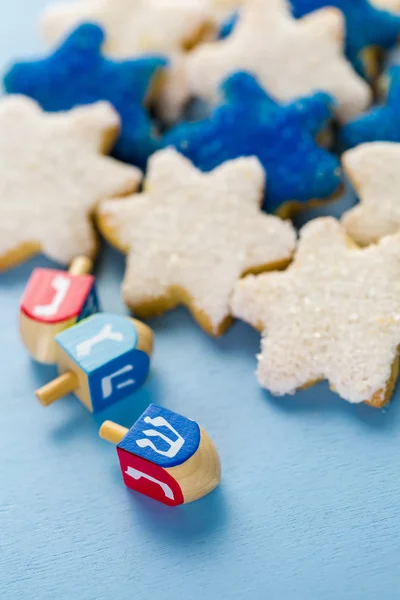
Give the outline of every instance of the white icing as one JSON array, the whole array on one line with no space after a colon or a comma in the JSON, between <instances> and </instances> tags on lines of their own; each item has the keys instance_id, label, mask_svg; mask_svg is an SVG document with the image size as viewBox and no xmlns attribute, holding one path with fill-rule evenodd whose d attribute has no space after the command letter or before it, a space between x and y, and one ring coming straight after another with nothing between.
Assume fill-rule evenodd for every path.
<instances>
[{"instance_id":1,"label":"white icing","mask_svg":"<svg viewBox=\"0 0 400 600\"><path fill-rule=\"evenodd\" d=\"M378 245L362 249L348 247L348 239L339 223L334 218L321 218L310 222L302 230L295 260L286 271L246 278L237 284L232 303L232 310L234 315L263 330L262 348L258 366L258 378L261 385L277 395L292 393L307 383L326 378L333 388L348 402L359 403L372 399L374 394L385 389L391 375L391 368L396 356L400 338L400 235L384 238Z\"/></svg>"},{"instance_id":2,"label":"white icing","mask_svg":"<svg viewBox=\"0 0 400 600\"><path fill-rule=\"evenodd\" d=\"M111 106L104 102L63 113L44 113L34 101L22 96L8 96L0 99L0 257L28 242L39 244L44 254L57 261L67 264L78 255L92 255L95 248L95 238L89 218L99 200L137 190L141 177L140 171L101 154L109 149L118 134L119 128L119 117Z\"/></svg>"},{"instance_id":3,"label":"white icing","mask_svg":"<svg viewBox=\"0 0 400 600\"><path fill-rule=\"evenodd\" d=\"M377 7L386 10L396 12L400 11L400 0L371 0L371 3Z\"/></svg>"},{"instance_id":4,"label":"white icing","mask_svg":"<svg viewBox=\"0 0 400 600\"><path fill-rule=\"evenodd\" d=\"M212 102L217 102L219 85L228 75L238 70L246 70L254 74L267 91L279 100L286 101L317 91L325 90L337 100L337 115L344 122L357 115L369 105L372 99L371 90L365 81L357 75L344 55L344 18L341 12L334 8L325 8L314 12L299 20L293 19L287 0L250 0L242 10L241 17L233 33L225 40L212 42L199 46L186 56L186 66L191 92Z\"/></svg>"},{"instance_id":5,"label":"white icing","mask_svg":"<svg viewBox=\"0 0 400 600\"><path fill-rule=\"evenodd\" d=\"M256 158L243 158L225 163L211 173L201 173L184 157L171 148L157 153L151 158L144 192L119 201L104 202L98 213L115 232L123 247L130 248L123 290L126 302L134 308L144 302L166 296L170 286L177 286L186 290L192 296L194 306L206 313L215 332L229 313L229 299L235 283L245 271L258 266L289 260L294 250L296 236L292 224L261 212L260 207L265 181L265 172Z\"/></svg>"},{"instance_id":6,"label":"white icing","mask_svg":"<svg viewBox=\"0 0 400 600\"><path fill-rule=\"evenodd\" d=\"M342 218L343 225L350 236L361 245L367 245L376 241L383 236L394 233L400 230L400 144L387 142L376 142L361 145L345 153L342 157L343 168L353 184L360 199L360 204L349 211Z\"/></svg>"}]
</instances>

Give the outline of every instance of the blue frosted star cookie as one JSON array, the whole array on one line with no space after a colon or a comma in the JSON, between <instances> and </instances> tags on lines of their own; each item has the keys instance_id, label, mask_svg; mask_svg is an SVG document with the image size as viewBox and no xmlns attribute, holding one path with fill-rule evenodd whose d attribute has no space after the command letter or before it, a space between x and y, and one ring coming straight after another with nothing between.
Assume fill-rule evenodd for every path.
<instances>
[{"instance_id":1,"label":"blue frosted star cookie","mask_svg":"<svg viewBox=\"0 0 400 600\"><path fill-rule=\"evenodd\" d=\"M114 154L121 159L141 167L145 167L148 157L160 147L160 142L154 130L152 122L144 105L144 100L157 72L168 63L163 57L154 55L144 56L134 60L115 61L105 58L101 52L104 36L103 30L95 24L87 23L80 26L49 56L41 60L14 64L4 78L5 89L8 93L23 94L36 100L44 110L51 112L68 110L78 105L90 104L100 100L108 100L120 115L122 122L121 136L115 147Z\"/></svg>"},{"instance_id":2,"label":"blue frosted star cookie","mask_svg":"<svg viewBox=\"0 0 400 600\"><path fill-rule=\"evenodd\" d=\"M340 137L342 144L345 148L351 148L367 142L380 141L400 142L400 66L393 66L389 72L389 78L390 82L388 96L384 105L374 108L368 112L345 125L340 133Z\"/></svg>"},{"instance_id":3,"label":"blue frosted star cookie","mask_svg":"<svg viewBox=\"0 0 400 600\"><path fill-rule=\"evenodd\" d=\"M364 74L365 70L362 54L365 49L375 47L390 49L395 45L400 34L400 16L375 7L369 0L290 0L295 18L300 18L315 10L325 7L335 7L341 10L346 20L346 54L350 60L360 73Z\"/></svg>"},{"instance_id":4,"label":"blue frosted star cookie","mask_svg":"<svg viewBox=\"0 0 400 600\"><path fill-rule=\"evenodd\" d=\"M336 157L317 145L313 137L331 118L332 101L328 95L319 93L287 105L280 105L267 95L252 76L246 73L236 73L225 81L221 90L226 99L209 118L196 123L183 123L170 130L164 137L164 145L175 147L203 171L210 171L225 161L244 156L257 156L267 173L267 193L264 207L269 211L287 215L287 207L293 208L293 201L304 206L317 199L324 200L330 199L337 191L341 184L339 163Z\"/></svg>"}]
</instances>

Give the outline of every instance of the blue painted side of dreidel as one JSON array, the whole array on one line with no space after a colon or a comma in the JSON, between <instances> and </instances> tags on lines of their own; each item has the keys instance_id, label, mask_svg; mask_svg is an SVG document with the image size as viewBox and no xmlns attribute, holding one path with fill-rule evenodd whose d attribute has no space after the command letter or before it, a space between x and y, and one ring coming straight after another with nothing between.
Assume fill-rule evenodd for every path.
<instances>
[{"instance_id":1,"label":"blue painted side of dreidel","mask_svg":"<svg viewBox=\"0 0 400 600\"><path fill-rule=\"evenodd\" d=\"M152 404L149 407L132 427L117 447L164 468L171 468L186 462L198 450L200 442L200 428L198 423L163 407Z\"/></svg>"},{"instance_id":2,"label":"blue painted side of dreidel","mask_svg":"<svg viewBox=\"0 0 400 600\"><path fill-rule=\"evenodd\" d=\"M96 285L94 284L78 318L77 322L80 322L101 311L101 309L97 292Z\"/></svg>"},{"instance_id":3,"label":"blue painted side of dreidel","mask_svg":"<svg viewBox=\"0 0 400 600\"><path fill-rule=\"evenodd\" d=\"M104 409L108 406L137 391L144 383L148 376L150 365L150 357L144 352L136 349L119 356L112 361L106 364L89 377L89 385L92 402L93 412L98 412Z\"/></svg>"}]
</instances>

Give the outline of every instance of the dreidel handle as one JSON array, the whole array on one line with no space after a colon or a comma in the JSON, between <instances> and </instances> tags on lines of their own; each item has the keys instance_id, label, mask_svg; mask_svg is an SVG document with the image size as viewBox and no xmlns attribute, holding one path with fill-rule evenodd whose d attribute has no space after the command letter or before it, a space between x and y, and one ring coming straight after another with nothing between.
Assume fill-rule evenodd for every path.
<instances>
[{"instance_id":1,"label":"dreidel handle","mask_svg":"<svg viewBox=\"0 0 400 600\"><path fill-rule=\"evenodd\" d=\"M77 388L79 384L77 376L72 372L66 372L36 391L36 395L38 399L43 406L47 406L64 396L72 392Z\"/></svg>"},{"instance_id":2,"label":"dreidel handle","mask_svg":"<svg viewBox=\"0 0 400 600\"><path fill-rule=\"evenodd\" d=\"M75 258L72 262L68 271L70 275L82 275L87 274L91 272L93 268L93 262L90 258L83 256Z\"/></svg>"},{"instance_id":3,"label":"dreidel handle","mask_svg":"<svg viewBox=\"0 0 400 600\"><path fill-rule=\"evenodd\" d=\"M99 432L99 436L103 439L116 445L118 445L128 432L129 431L127 428L108 420L101 425Z\"/></svg>"}]
</instances>

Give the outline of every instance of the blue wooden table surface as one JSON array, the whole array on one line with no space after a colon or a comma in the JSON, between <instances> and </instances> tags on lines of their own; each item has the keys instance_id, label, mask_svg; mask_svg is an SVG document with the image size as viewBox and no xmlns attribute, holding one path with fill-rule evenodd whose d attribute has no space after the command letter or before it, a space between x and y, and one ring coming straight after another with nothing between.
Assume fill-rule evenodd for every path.
<instances>
[{"instance_id":1,"label":"blue wooden table surface","mask_svg":"<svg viewBox=\"0 0 400 600\"><path fill-rule=\"evenodd\" d=\"M209 339L182 309L151 322L156 332L156 350L151 379L139 394L94 418L71 396L44 410L34 398L34 389L48 381L56 373L52 367L40 367L31 362L19 340L17 328L18 302L32 268L50 264L41 257L0 277L1 428L0 433L0 599L5 600L150 600L213 599L283 600L396 600L400 594L400 526L399 503L400 391L385 411L346 404L322 384L289 398L274 399L258 388L254 374L260 335L238 322L222 340ZM98 438L98 426L107 417L130 426L151 401L196 419L209 432L219 449L223 468L223 483L217 491L198 502L174 510L128 491L122 484L115 448ZM0 62L3 67L14 56L25 57L41 48L37 33L37 17L46 0L15 0L0 7ZM105 248L98 261L99 292L105 310L124 313L119 291L125 260L115 252ZM347 201L328 210L337 214Z\"/></svg>"}]
</instances>

